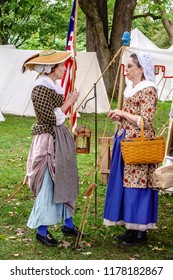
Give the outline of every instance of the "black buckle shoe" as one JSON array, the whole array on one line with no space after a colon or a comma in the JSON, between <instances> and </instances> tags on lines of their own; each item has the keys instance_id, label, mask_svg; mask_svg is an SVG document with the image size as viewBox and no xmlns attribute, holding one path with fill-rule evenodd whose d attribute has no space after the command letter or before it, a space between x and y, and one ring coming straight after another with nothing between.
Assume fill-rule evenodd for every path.
<instances>
[{"instance_id":1,"label":"black buckle shoe","mask_svg":"<svg viewBox=\"0 0 173 280\"><path fill-rule=\"evenodd\" d=\"M125 241L131 237L133 236L131 235L135 234L133 233L137 231L133 230L127 230L123 235L115 236L114 238L117 240L122 242Z\"/></svg>"},{"instance_id":2,"label":"black buckle shoe","mask_svg":"<svg viewBox=\"0 0 173 280\"><path fill-rule=\"evenodd\" d=\"M51 234L48 232L45 238L44 236L43 236L37 233L36 235L36 239L42 243L47 245L50 246L58 246L61 242L58 241L53 238L52 234Z\"/></svg>"},{"instance_id":3,"label":"black buckle shoe","mask_svg":"<svg viewBox=\"0 0 173 280\"><path fill-rule=\"evenodd\" d=\"M62 233L66 236L71 236L69 235L77 236L81 234L81 233L78 228L79 227L74 226L72 229L63 225L62 228ZM87 233L82 233L82 236L85 236L86 234Z\"/></svg>"},{"instance_id":4,"label":"black buckle shoe","mask_svg":"<svg viewBox=\"0 0 173 280\"><path fill-rule=\"evenodd\" d=\"M136 233L124 241L123 242L122 244L126 246L141 245L145 243L147 239L146 232L147 231L136 231Z\"/></svg>"}]
</instances>

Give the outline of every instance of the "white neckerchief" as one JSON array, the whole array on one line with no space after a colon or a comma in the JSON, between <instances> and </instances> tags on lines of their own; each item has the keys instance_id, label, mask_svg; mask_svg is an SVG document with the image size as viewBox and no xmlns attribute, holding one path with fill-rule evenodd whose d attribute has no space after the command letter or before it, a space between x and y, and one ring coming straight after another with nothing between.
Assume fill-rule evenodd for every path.
<instances>
[{"instance_id":1,"label":"white neckerchief","mask_svg":"<svg viewBox=\"0 0 173 280\"><path fill-rule=\"evenodd\" d=\"M139 83L134 87L133 87L132 83L128 83L128 84L124 91L124 97L127 98L132 97L133 95L141 90L143 90L145 88L149 87L153 87L157 90L158 90L157 86L151 81L146 80L142 81Z\"/></svg>"},{"instance_id":2,"label":"white neckerchief","mask_svg":"<svg viewBox=\"0 0 173 280\"><path fill-rule=\"evenodd\" d=\"M60 86L57 80L55 83L47 76L45 75L41 75L43 76L39 76L36 80L34 84L34 87L40 85L44 86L50 89L54 90L59 94L63 94L62 88L60 88Z\"/></svg>"}]
</instances>

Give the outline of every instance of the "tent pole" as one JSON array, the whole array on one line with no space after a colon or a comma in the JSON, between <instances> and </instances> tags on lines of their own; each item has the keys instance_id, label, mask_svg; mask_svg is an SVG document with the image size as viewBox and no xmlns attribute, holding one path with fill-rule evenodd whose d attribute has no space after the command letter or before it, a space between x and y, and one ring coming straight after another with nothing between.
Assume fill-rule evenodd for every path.
<instances>
[{"instance_id":1,"label":"tent pole","mask_svg":"<svg viewBox=\"0 0 173 280\"><path fill-rule=\"evenodd\" d=\"M122 109L123 101L123 94L125 86L125 76L121 74L120 79L119 91L118 96L118 102L117 107L118 109Z\"/></svg>"},{"instance_id":2,"label":"tent pole","mask_svg":"<svg viewBox=\"0 0 173 280\"><path fill-rule=\"evenodd\" d=\"M97 185L97 169L96 171L97 167L97 98L96 83L94 83L94 90L95 106L95 181L96 187ZM97 223L97 187L93 190L95 191L95 226Z\"/></svg>"},{"instance_id":3,"label":"tent pole","mask_svg":"<svg viewBox=\"0 0 173 280\"><path fill-rule=\"evenodd\" d=\"M122 109L123 101L123 94L125 86L125 76L122 74L120 74L120 82L119 86L118 99L117 108L121 110ZM118 122L116 120L115 125L116 131L118 127Z\"/></svg>"},{"instance_id":4,"label":"tent pole","mask_svg":"<svg viewBox=\"0 0 173 280\"><path fill-rule=\"evenodd\" d=\"M121 110L122 109L123 101L123 94L125 86L125 77L123 72L124 70L122 66L121 67L122 72L121 70L120 74L120 84L119 88L118 101L117 108ZM130 38L130 33L127 31L126 31L123 33L122 40L124 46L129 46L130 44L131 36ZM116 131L118 127L118 123L117 121L115 125ZM120 63L122 63L122 56L121 59Z\"/></svg>"}]
</instances>

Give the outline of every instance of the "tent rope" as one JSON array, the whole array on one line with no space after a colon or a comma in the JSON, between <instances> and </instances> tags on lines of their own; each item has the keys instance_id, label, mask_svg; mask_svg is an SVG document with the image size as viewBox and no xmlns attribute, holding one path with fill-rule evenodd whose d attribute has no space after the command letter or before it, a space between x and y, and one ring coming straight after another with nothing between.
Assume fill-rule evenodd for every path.
<instances>
[{"instance_id":1,"label":"tent rope","mask_svg":"<svg viewBox=\"0 0 173 280\"><path fill-rule=\"evenodd\" d=\"M159 99L159 101L161 97L166 83L167 79L165 79L163 84L162 89L160 93ZM160 81L164 78L162 76L162 79Z\"/></svg>"},{"instance_id":2,"label":"tent rope","mask_svg":"<svg viewBox=\"0 0 173 280\"><path fill-rule=\"evenodd\" d=\"M112 59L106 67L103 72L94 84L94 85L89 91L81 102L78 106L75 111L79 111L78 110L83 103L87 98L88 96L94 88L94 87L99 81L101 79L108 69L112 64L113 63L114 63L117 57L122 50L124 50L125 46L123 45L115 54Z\"/></svg>"},{"instance_id":3,"label":"tent rope","mask_svg":"<svg viewBox=\"0 0 173 280\"><path fill-rule=\"evenodd\" d=\"M94 183L92 183L89 187L84 194L85 201L83 209L83 211L79 227L79 231L77 236L75 245L75 249L77 249L81 247L82 247L82 242L81 242L84 229L84 228L89 211L90 206L91 202L91 200L93 193L94 189L98 186Z\"/></svg>"},{"instance_id":4,"label":"tent rope","mask_svg":"<svg viewBox=\"0 0 173 280\"><path fill-rule=\"evenodd\" d=\"M0 207L1 210L14 196L19 190L24 184L25 186L25 181L22 180L16 187L14 190L14 191L4 202Z\"/></svg>"}]
</instances>

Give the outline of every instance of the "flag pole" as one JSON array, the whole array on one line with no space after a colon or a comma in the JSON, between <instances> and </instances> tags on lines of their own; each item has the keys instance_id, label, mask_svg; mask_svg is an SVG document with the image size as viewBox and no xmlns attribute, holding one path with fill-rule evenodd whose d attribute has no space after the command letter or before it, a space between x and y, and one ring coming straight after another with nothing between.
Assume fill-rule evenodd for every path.
<instances>
[{"instance_id":1,"label":"flag pole","mask_svg":"<svg viewBox=\"0 0 173 280\"><path fill-rule=\"evenodd\" d=\"M74 53L72 68L72 84L71 88L72 92L74 91L75 87L75 75L76 59L76 42L77 32L77 28L78 12L78 0L76 0L75 14L74 23L74 34L73 47ZM73 123L73 113L74 115L73 105L71 106L70 115L70 130L72 133Z\"/></svg>"}]
</instances>

